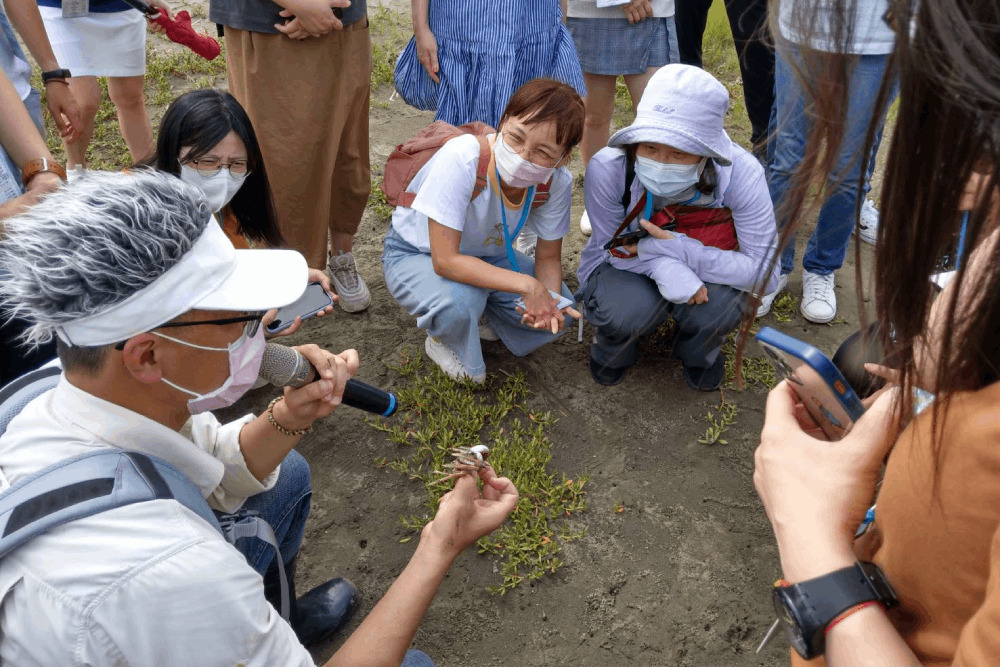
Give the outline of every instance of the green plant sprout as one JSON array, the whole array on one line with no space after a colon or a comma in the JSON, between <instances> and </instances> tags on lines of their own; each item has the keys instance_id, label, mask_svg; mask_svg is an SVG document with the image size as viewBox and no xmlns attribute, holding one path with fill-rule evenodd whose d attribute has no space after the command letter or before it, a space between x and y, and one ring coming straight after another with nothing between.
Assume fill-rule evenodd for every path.
<instances>
[{"instance_id":1,"label":"green plant sprout","mask_svg":"<svg viewBox=\"0 0 1000 667\"><path fill-rule=\"evenodd\" d=\"M723 402L718 406L709 410L706 414L706 419L709 425L705 433L698 441L700 444L709 445L719 444L724 446L729 442L723 438L729 427L733 422L739 410L737 405L733 403Z\"/></svg>"}]
</instances>

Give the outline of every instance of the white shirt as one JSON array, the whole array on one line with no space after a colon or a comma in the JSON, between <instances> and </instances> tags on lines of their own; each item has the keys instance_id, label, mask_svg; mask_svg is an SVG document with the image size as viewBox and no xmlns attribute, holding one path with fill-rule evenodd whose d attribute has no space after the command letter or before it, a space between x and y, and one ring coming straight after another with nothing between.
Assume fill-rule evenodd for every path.
<instances>
[{"instance_id":1,"label":"white shirt","mask_svg":"<svg viewBox=\"0 0 1000 667\"><path fill-rule=\"evenodd\" d=\"M506 254L501 212L502 198L490 183L476 198L472 199L480 153L480 143L474 135L464 135L448 140L416 174L406 190L417 194L411 209L400 205L393 211L392 226L402 238L421 252L430 253L428 218L462 233L460 252L465 255L479 257L502 255ZM548 201L529 212L524 228L533 230L542 240L559 240L568 233L572 190L572 174L564 167L554 170ZM509 234L513 234L521 218L522 209L504 207Z\"/></svg>"},{"instance_id":2,"label":"white shirt","mask_svg":"<svg viewBox=\"0 0 1000 667\"><path fill-rule=\"evenodd\" d=\"M33 539L0 561L0 663L14 665L248 665L313 665L311 656L263 595L262 579L216 529L175 500L156 500L130 505L67 523ZM180 433L131 411L79 390L62 377L57 387L32 401L10 424L0 443L0 490L53 463L97 449L118 448L154 455L174 465L199 487L212 508L232 513L250 496L271 488L277 480L277 470L261 484L248 470L238 444L239 431L252 415L222 426L211 414L195 415Z\"/></svg>"},{"instance_id":3,"label":"white shirt","mask_svg":"<svg viewBox=\"0 0 1000 667\"><path fill-rule=\"evenodd\" d=\"M613 6L599 6L595 0L569 0L567 10L567 16L573 18L626 19L623 9L631 0L620 0ZM675 0L650 0L650 5L653 12L652 17L657 18L672 17L675 13Z\"/></svg>"},{"instance_id":4,"label":"white shirt","mask_svg":"<svg viewBox=\"0 0 1000 667\"><path fill-rule=\"evenodd\" d=\"M834 13L839 5L832 2L819 3L810 7L815 13L808 17L799 16L802 12L796 13L796 0L781 0L778 19L780 33L782 37L796 44L804 44L806 40L804 35L797 30L796 24L805 24L809 33L809 45L818 51L835 52L864 55L884 55L893 52L895 41L895 34L882 18L889 7L889 0L858 0L854 6L854 16L851 22L852 27L851 44L841 45L831 33L834 22Z\"/></svg>"}]
</instances>

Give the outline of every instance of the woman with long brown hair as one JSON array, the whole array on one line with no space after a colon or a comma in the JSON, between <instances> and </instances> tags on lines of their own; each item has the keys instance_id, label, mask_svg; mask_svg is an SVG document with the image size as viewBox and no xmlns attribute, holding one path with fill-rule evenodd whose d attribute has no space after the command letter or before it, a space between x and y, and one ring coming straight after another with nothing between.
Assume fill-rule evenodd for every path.
<instances>
[{"instance_id":1,"label":"woman with long brown hair","mask_svg":"<svg viewBox=\"0 0 1000 667\"><path fill-rule=\"evenodd\" d=\"M825 655L829 665L994 665L1000 653L1000 387L1000 271L998 166L1000 159L1000 8L994 0L893 0L888 17L897 37L888 78L895 69L900 85L899 113L892 134L882 196L884 208L876 249L875 284L877 320L886 336L882 346L897 360L897 385L877 399L847 437L832 445L820 440L785 382L770 393L754 479L777 538L784 578L774 590L775 603L797 650L804 655ZM841 98L852 61L847 58L805 86L817 124L797 182L784 203L792 220L800 220L809 184L828 173L842 137ZM856 3L815 0L802 4L798 18L812 21L823 11L841 40L849 40ZM964 255L954 279L940 295L928 278L938 257L952 251L964 227ZM854 536L874 498L874 523L856 543ZM916 388L935 395L932 406L916 415ZM803 53L802 68L808 77L813 54ZM883 80L879 97L887 95L892 82Z\"/></svg>"}]
</instances>

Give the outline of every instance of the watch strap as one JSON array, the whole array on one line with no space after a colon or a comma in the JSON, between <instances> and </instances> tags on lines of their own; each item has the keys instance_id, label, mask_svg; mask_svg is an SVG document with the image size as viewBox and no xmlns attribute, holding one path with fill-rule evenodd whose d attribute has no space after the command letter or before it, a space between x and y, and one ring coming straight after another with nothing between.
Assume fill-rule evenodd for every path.
<instances>
[{"instance_id":1,"label":"watch strap","mask_svg":"<svg viewBox=\"0 0 1000 667\"><path fill-rule=\"evenodd\" d=\"M49 172L54 173L64 181L68 179L63 167L56 162L43 157L27 161L22 168L22 182L26 187L37 174L44 172Z\"/></svg>"},{"instance_id":2,"label":"watch strap","mask_svg":"<svg viewBox=\"0 0 1000 667\"><path fill-rule=\"evenodd\" d=\"M48 71L42 72L42 77L43 83L53 80L63 80L72 76L70 70L66 69L57 69Z\"/></svg>"},{"instance_id":3,"label":"watch strap","mask_svg":"<svg viewBox=\"0 0 1000 667\"><path fill-rule=\"evenodd\" d=\"M879 568L874 563L858 561L852 566L806 581L786 586L779 586L781 594L788 605L794 608L799 620L799 631L807 642L810 655L802 655L807 659L823 654L825 647L824 632L828 625L845 612L863 603L874 601L888 609L898 605L898 598Z\"/></svg>"}]
</instances>

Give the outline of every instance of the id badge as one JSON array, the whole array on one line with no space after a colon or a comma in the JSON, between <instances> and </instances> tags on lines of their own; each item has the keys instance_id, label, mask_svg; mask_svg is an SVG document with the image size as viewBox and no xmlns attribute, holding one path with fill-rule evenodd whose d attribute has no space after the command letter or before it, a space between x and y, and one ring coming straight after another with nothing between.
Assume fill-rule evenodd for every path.
<instances>
[{"instance_id":1,"label":"id badge","mask_svg":"<svg viewBox=\"0 0 1000 667\"><path fill-rule=\"evenodd\" d=\"M62 18L65 19L85 16L88 14L89 6L89 0L62 0Z\"/></svg>"}]
</instances>

